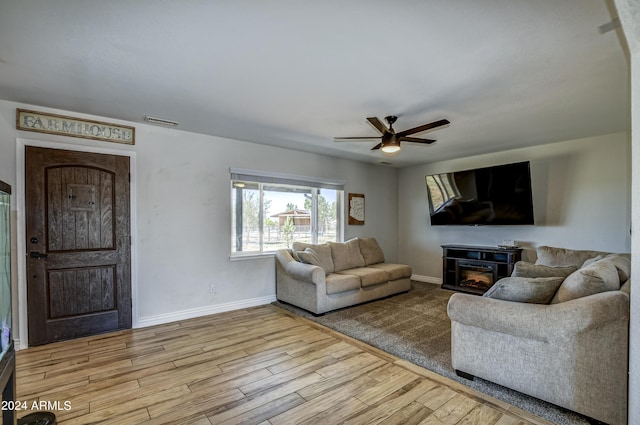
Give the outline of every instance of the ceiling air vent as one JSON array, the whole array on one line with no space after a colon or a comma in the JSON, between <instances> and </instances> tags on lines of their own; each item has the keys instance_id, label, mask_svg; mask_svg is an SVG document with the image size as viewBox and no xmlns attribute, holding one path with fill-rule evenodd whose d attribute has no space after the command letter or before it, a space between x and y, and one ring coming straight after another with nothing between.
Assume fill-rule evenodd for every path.
<instances>
[{"instance_id":1,"label":"ceiling air vent","mask_svg":"<svg viewBox=\"0 0 640 425\"><path fill-rule=\"evenodd\" d=\"M144 119L145 121L150 123L174 127L179 125L179 122L176 121L149 116L145 116Z\"/></svg>"}]
</instances>

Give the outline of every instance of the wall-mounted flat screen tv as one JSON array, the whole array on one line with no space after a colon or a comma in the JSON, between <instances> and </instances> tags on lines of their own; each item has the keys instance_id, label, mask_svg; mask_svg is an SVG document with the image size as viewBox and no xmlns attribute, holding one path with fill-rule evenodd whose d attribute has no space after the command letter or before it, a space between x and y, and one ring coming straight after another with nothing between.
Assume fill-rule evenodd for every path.
<instances>
[{"instance_id":1,"label":"wall-mounted flat screen tv","mask_svg":"<svg viewBox=\"0 0 640 425\"><path fill-rule=\"evenodd\" d=\"M529 161L425 176L429 203L431 225L533 225L534 221L530 169Z\"/></svg>"}]
</instances>

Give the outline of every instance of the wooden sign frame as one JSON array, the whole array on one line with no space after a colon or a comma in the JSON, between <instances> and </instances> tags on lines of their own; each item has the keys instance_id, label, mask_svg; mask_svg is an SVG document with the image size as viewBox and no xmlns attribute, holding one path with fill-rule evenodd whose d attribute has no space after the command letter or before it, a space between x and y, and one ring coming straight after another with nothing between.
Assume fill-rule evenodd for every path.
<instances>
[{"instance_id":1,"label":"wooden sign frame","mask_svg":"<svg viewBox=\"0 0 640 425\"><path fill-rule=\"evenodd\" d=\"M16 109L16 129L21 130L68 136L117 143L135 145L135 127L121 125L117 125L105 122L76 118L54 114L21 109Z\"/></svg>"},{"instance_id":2,"label":"wooden sign frame","mask_svg":"<svg viewBox=\"0 0 640 425\"><path fill-rule=\"evenodd\" d=\"M353 225L365 225L365 195L361 194L349 193L348 198L348 224Z\"/></svg>"}]
</instances>

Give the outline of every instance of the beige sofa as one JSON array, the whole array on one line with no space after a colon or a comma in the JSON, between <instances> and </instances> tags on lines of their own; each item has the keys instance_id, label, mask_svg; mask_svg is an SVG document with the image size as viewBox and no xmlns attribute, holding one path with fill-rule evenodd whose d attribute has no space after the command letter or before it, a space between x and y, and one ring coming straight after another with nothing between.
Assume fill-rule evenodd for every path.
<instances>
[{"instance_id":1,"label":"beige sofa","mask_svg":"<svg viewBox=\"0 0 640 425\"><path fill-rule=\"evenodd\" d=\"M628 255L611 255L603 252L570 250L550 247L540 247L535 265L523 264L525 273L517 276L518 264L511 278L499 281L482 297L458 293L451 296L448 306L448 313L452 323L452 367L461 375L472 379L476 376L560 406L612 425L627 424L627 398L630 265ZM554 273L561 266L571 269ZM560 274L560 279L549 275ZM561 273L569 273L565 279ZM536 276L537 271L544 277Z\"/></svg>"},{"instance_id":2,"label":"beige sofa","mask_svg":"<svg viewBox=\"0 0 640 425\"><path fill-rule=\"evenodd\" d=\"M315 245L294 242L292 249L281 249L276 252L276 294L278 300L297 306L318 315L337 309L408 291L410 287L411 267L400 264L386 263L383 252L375 238L357 238L341 243L330 242L325 244Z\"/></svg>"}]
</instances>

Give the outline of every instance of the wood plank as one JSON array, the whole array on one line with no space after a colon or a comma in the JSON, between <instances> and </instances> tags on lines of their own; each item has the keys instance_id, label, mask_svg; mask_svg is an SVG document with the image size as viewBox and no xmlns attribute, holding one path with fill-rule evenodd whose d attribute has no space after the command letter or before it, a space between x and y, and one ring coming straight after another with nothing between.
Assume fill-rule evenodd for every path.
<instances>
[{"instance_id":1,"label":"wood plank","mask_svg":"<svg viewBox=\"0 0 640 425\"><path fill-rule=\"evenodd\" d=\"M405 406L379 424L384 425L416 425L421 423L425 419L433 413L433 412L420 403L414 402ZM478 425L489 425L489 423L479 423Z\"/></svg>"},{"instance_id":2,"label":"wood plank","mask_svg":"<svg viewBox=\"0 0 640 425\"><path fill-rule=\"evenodd\" d=\"M283 425L303 422L311 419L317 416L322 416L346 399L353 398L366 406L366 404L351 395L371 385L375 381L366 375L362 375L356 379L337 387L317 398L306 402L299 406L270 419L270 422L274 425Z\"/></svg>"},{"instance_id":3,"label":"wood plank","mask_svg":"<svg viewBox=\"0 0 640 425\"><path fill-rule=\"evenodd\" d=\"M425 380L421 382L417 381L412 382L406 389L398 391L384 399L380 402L372 406L360 414L351 417L344 422L345 425L358 425L364 423L377 423L391 416L408 404L412 403L426 391L432 388L433 382ZM417 385L412 385L417 383Z\"/></svg>"},{"instance_id":4,"label":"wood plank","mask_svg":"<svg viewBox=\"0 0 640 425\"><path fill-rule=\"evenodd\" d=\"M479 404L468 414L463 417L456 425L493 425L503 416L501 412L489 406Z\"/></svg>"},{"instance_id":5,"label":"wood plank","mask_svg":"<svg viewBox=\"0 0 640 425\"><path fill-rule=\"evenodd\" d=\"M478 403L474 400L462 394L457 394L457 395L444 404L434 412L434 416L435 416L446 425L455 425L465 416L475 408Z\"/></svg>"},{"instance_id":6,"label":"wood plank","mask_svg":"<svg viewBox=\"0 0 640 425\"><path fill-rule=\"evenodd\" d=\"M334 405L329 409L323 411L315 416L301 422L300 425L322 425L342 423L345 419L361 411L365 410L368 406L354 397L352 397L335 405Z\"/></svg>"},{"instance_id":7,"label":"wood plank","mask_svg":"<svg viewBox=\"0 0 640 425\"><path fill-rule=\"evenodd\" d=\"M167 403L150 406L147 408L152 419L148 422L144 425L149 425L173 423L177 423L196 414L205 414L205 412L220 406L224 406L243 399L244 395L239 390L230 390L209 394L203 393L190 395ZM207 418L212 423L216 423L211 421Z\"/></svg>"},{"instance_id":8,"label":"wood plank","mask_svg":"<svg viewBox=\"0 0 640 425\"><path fill-rule=\"evenodd\" d=\"M242 414L222 422L216 422L217 425L246 424L257 424L267 420L272 423L269 419L277 415L282 412L287 411L305 402L304 399L294 392L250 410Z\"/></svg>"},{"instance_id":9,"label":"wood plank","mask_svg":"<svg viewBox=\"0 0 640 425\"><path fill-rule=\"evenodd\" d=\"M57 251L62 249L63 220L62 215L63 194L61 168L49 168L45 174L46 179L48 212L47 221L47 226L48 236L47 234L48 251Z\"/></svg>"},{"instance_id":10,"label":"wood plank","mask_svg":"<svg viewBox=\"0 0 640 425\"><path fill-rule=\"evenodd\" d=\"M365 375L372 380L372 375L376 374L381 369L387 365L383 360L379 359L379 360L359 369L350 371L351 372L325 380L309 386L298 391L299 394L307 400L311 400L322 397L326 394L330 393L334 390L348 384L361 376Z\"/></svg>"},{"instance_id":11,"label":"wood plank","mask_svg":"<svg viewBox=\"0 0 640 425\"><path fill-rule=\"evenodd\" d=\"M372 405L420 378L409 372L401 370L398 373L391 376L385 381L379 383L379 385L373 386L357 394L356 397L363 402L369 405ZM432 387L436 385L433 383Z\"/></svg>"},{"instance_id":12,"label":"wood plank","mask_svg":"<svg viewBox=\"0 0 640 425\"><path fill-rule=\"evenodd\" d=\"M312 373L285 384L269 390L243 399L212 410L207 415L209 419L212 423L219 423L235 417L265 404L273 401L323 379L318 373Z\"/></svg>"}]
</instances>

